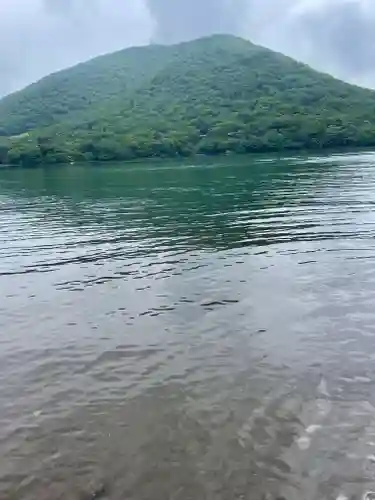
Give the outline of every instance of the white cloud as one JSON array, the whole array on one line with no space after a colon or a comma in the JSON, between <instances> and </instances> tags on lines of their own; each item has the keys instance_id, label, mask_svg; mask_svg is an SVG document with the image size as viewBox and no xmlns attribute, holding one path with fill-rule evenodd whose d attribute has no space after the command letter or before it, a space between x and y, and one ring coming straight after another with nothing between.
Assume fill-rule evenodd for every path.
<instances>
[{"instance_id":1,"label":"white cloud","mask_svg":"<svg viewBox=\"0 0 375 500\"><path fill-rule=\"evenodd\" d=\"M0 93L10 91L36 80L48 73L103 53L114 51L130 45L141 45L149 42L153 29L153 22L142 0L121 1L117 0L63 1L65 2L34 0L0 0L0 73L2 77L0 81Z\"/></svg>"},{"instance_id":2,"label":"white cloud","mask_svg":"<svg viewBox=\"0 0 375 500\"><path fill-rule=\"evenodd\" d=\"M375 60L375 2L371 0L281 0L277 2L270 0L259 1L253 0L247 18L247 28L244 34L271 48L285 53L310 64L316 68L333 74L343 79L368 86L375 86L375 73L373 69Z\"/></svg>"}]
</instances>

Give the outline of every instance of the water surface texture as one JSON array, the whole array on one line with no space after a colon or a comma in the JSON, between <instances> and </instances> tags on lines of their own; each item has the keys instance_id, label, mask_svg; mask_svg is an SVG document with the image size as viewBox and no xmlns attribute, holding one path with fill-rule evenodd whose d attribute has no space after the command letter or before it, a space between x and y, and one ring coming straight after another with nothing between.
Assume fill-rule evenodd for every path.
<instances>
[{"instance_id":1,"label":"water surface texture","mask_svg":"<svg viewBox=\"0 0 375 500\"><path fill-rule=\"evenodd\" d=\"M359 499L375 487L375 154L360 154L278 159L267 157L204 161L200 164L162 162L143 164L0 170L0 500L232 500L290 500Z\"/></svg>"}]
</instances>

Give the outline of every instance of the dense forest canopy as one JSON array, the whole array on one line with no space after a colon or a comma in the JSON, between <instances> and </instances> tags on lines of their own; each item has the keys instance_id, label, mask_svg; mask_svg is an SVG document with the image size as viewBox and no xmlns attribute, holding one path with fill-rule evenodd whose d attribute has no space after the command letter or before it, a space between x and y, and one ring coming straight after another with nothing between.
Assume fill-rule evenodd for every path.
<instances>
[{"instance_id":1,"label":"dense forest canopy","mask_svg":"<svg viewBox=\"0 0 375 500\"><path fill-rule=\"evenodd\" d=\"M152 46L128 49L98 58L52 75L0 101L0 163L32 165L56 162L122 160L160 156L170 157L197 154L245 153L333 147L360 147L375 146L375 92L350 85L318 72L283 55L230 35L218 35L172 46Z\"/></svg>"}]
</instances>

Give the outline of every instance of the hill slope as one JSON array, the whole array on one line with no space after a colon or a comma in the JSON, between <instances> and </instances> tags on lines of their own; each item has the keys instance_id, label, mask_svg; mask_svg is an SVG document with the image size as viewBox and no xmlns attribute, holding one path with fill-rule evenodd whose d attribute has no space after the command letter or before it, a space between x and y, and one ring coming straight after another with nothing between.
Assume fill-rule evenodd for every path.
<instances>
[{"instance_id":1,"label":"hill slope","mask_svg":"<svg viewBox=\"0 0 375 500\"><path fill-rule=\"evenodd\" d=\"M8 141L6 159L12 163L29 163L90 160L119 160L141 157L187 155L196 153L215 154L230 152L242 153L291 149L348 146L375 146L375 92L350 85L318 72L289 58L236 37L219 35L166 48L161 46L132 49L97 59L62 73L65 78L77 74L78 68L85 66L86 79L78 78L79 90L77 98L67 99L60 97L65 119L58 124L55 116L48 122L51 126L33 131L26 136ZM105 78L98 68L97 63L110 65L111 58L121 55L122 61L126 60L133 49L138 51L130 78L128 65L125 72L119 72L118 82L108 90L98 84L94 94L87 86L87 93L92 105L72 108L71 103L85 98L85 83L95 74ZM4 103L0 101L0 124L18 116L4 113ZM33 108L26 97L31 88L16 94L18 100L24 99L24 107ZM34 95L42 92L48 78L32 87ZM41 97L41 109L49 109L47 101ZM148 64L147 72L139 71ZM19 132L28 130L25 125ZM61 73L53 76L61 79Z\"/></svg>"},{"instance_id":2,"label":"hill slope","mask_svg":"<svg viewBox=\"0 0 375 500\"><path fill-rule=\"evenodd\" d=\"M0 102L0 136L20 134L37 127L47 126L65 119L67 115L79 112L130 89L137 87L157 73L166 63L173 54L171 48L160 46L150 46L146 47L137 47L102 56L70 68L50 75L20 91L5 97Z\"/></svg>"}]
</instances>

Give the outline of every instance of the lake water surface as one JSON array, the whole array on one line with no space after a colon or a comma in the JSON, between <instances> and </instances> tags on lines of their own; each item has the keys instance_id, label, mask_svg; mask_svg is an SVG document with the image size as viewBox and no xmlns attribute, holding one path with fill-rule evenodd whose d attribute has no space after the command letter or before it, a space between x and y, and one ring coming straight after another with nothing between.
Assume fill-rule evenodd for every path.
<instances>
[{"instance_id":1,"label":"lake water surface","mask_svg":"<svg viewBox=\"0 0 375 500\"><path fill-rule=\"evenodd\" d=\"M259 500L312 500L358 498L375 489L375 154L360 154L278 159L266 157L204 161L201 165L161 163L0 170L0 499L35 500Z\"/></svg>"}]
</instances>

